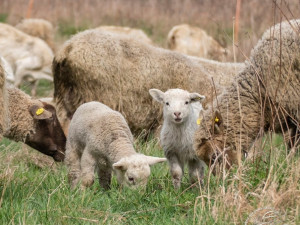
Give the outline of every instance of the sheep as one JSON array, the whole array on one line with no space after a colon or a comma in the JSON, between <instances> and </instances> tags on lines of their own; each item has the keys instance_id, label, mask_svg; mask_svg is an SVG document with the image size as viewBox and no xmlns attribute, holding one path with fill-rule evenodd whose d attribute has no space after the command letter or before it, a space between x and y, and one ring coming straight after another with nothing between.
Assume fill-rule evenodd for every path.
<instances>
[{"instance_id":1,"label":"sheep","mask_svg":"<svg viewBox=\"0 0 300 225\"><path fill-rule=\"evenodd\" d=\"M84 189L92 185L94 181L94 172L97 171L101 187L108 189L110 185L112 170L116 173L118 183L124 185L134 188L141 186L145 186L150 173L150 165L157 163L166 161L165 158L152 157L137 153L134 149L133 144L133 137L129 128L123 116L118 112L99 102L92 101L81 105L76 111L71 121L66 147L66 157L65 162L69 169L68 176L73 189L81 180L81 188Z\"/></svg>"},{"instance_id":2,"label":"sheep","mask_svg":"<svg viewBox=\"0 0 300 225\"><path fill-rule=\"evenodd\" d=\"M266 31L261 39L252 51L249 59L246 63L245 67L236 77L233 83L226 89L224 93L217 98L209 109L203 113L203 118L201 124L195 133L194 142L194 148L199 158L205 161L207 165L217 165L224 160L226 168L230 168L233 163L239 163L243 155L246 156L255 139L260 137L264 130L269 130L277 132L285 132L291 134L286 141L290 147L295 147L299 145L300 134L299 132L300 128L299 124L300 118L300 68L299 57L300 47L299 26L300 20L293 20L278 24ZM216 173L215 168L212 172Z\"/></svg>"},{"instance_id":3,"label":"sheep","mask_svg":"<svg viewBox=\"0 0 300 225\"><path fill-rule=\"evenodd\" d=\"M13 70L11 66L7 61L8 60L4 60L6 59L0 55L0 64L2 64L5 71L6 81L8 81L8 83L13 84L15 80Z\"/></svg>"},{"instance_id":4,"label":"sheep","mask_svg":"<svg viewBox=\"0 0 300 225\"><path fill-rule=\"evenodd\" d=\"M10 121L6 123L3 129L3 136L17 142L22 142L39 151L44 154L51 156L56 161L64 161L66 138L57 117L55 108L51 105L41 101L33 99L22 91L14 87L12 88L7 88L7 120Z\"/></svg>"},{"instance_id":5,"label":"sheep","mask_svg":"<svg viewBox=\"0 0 300 225\"><path fill-rule=\"evenodd\" d=\"M141 41L145 42L145 43L153 45L153 43L152 41L143 30L128 27L114 26L100 26L95 29L97 29L114 33L127 35L131 38Z\"/></svg>"},{"instance_id":6,"label":"sheep","mask_svg":"<svg viewBox=\"0 0 300 225\"><path fill-rule=\"evenodd\" d=\"M0 140L2 137L2 135L6 126L7 120L7 111L8 113L7 106L7 100L6 81L6 71L5 66L2 60L0 60Z\"/></svg>"},{"instance_id":7,"label":"sheep","mask_svg":"<svg viewBox=\"0 0 300 225\"><path fill-rule=\"evenodd\" d=\"M44 19L36 18L31 18L27 19L23 19L20 23L18 23L15 27L25 33L30 35L31 36L37 37L45 41L52 50L54 52L55 52L55 48L54 39L55 30L51 22L48 21Z\"/></svg>"},{"instance_id":8,"label":"sheep","mask_svg":"<svg viewBox=\"0 0 300 225\"><path fill-rule=\"evenodd\" d=\"M184 173L184 164L188 162L190 181L193 183L198 180L202 181L204 168L203 167L203 163L197 157L193 148L193 137L194 133L197 128L197 120L199 117L199 113L202 109L201 101L206 97L196 93L190 93L187 91L180 89L170 89L165 92L163 92L157 89L150 89L149 92L153 99L164 105L163 110L163 115L164 119L160 137L160 142L170 166L170 170L173 180L173 185L177 190L180 186L182 177Z\"/></svg>"},{"instance_id":9,"label":"sheep","mask_svg":"<svg viewBox=\"0 0 300 225\"><path fill-rule=\"evenodd\" d=\"M139 134L144 131L149 132L156 129L162 118L162 111L158 105L153 103L151 97L145 91L154 87L161 89L180 88L200 93L206 96L203 106L212 101L215 87L218 95L223 91L225 80L232 80L235 75L244 65L232 63L221 63L213 61L208 61L202 64L200 60L172 51L152 46L120 35L102 31L96 29L92 29L74 35L56 54L53 63L54 89L54 99L62 126L67 128L71 118L75 111L81 104L91 101L99 101L122 113L127 121L131 131L135 134ZM211 69L214 63L218 64L217 69ZM214 80L215 86L212 83L212 76ZM66 128L65 133L69 133Z\"/></svg>"},{"instance_id":10,"label":"sheep","mask_svg":"<svg viewBox=\"0 0 300 225\"><path fill-rule=\"evenodd\" d=\"M224 48L216 41L203 30L199 27L191 26L187 24L181 24L173 27L169 32L167 38L167 45L169 49L183 53L188 55L200 57L217 60L224 61L229 52L228 50Z\"/></svg>"},{"instance_id":11,"label":"sheep","mask_svg":"<svg viewBox=\"0 0 300 225\"><path fill-rule=\"evenodd\" d=\"M12 66L15 77L14 85L19 88L23 79L28 78L34 83L34 87L32 89L32 95L35 95L36 91L36 87L39 79L46 79L53 82L53 78L51 75L51 69L52 61L54 56L52 51L46 43L42 40L38 38L30 36L7 24L0 23L0 50L1 54L8 62Z\"/></svg>"}]
</instances>

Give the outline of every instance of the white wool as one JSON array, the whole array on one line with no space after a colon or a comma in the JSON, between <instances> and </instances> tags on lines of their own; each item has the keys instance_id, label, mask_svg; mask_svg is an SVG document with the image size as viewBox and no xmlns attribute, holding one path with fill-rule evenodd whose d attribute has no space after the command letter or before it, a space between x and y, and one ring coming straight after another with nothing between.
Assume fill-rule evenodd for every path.
<instances>
[{"instance_id":1,"label":"white wool","mask_svg":"<svg viewBox=\"0 0 300 225\"><path fill-rule=\"evenodd\" d=\"M188 163L190 174L190 178L192 182L203 176L203 169L202 164L198 159L193 148L193 139L194 133L197 128L197 119L199 118L199 114L202 109L200 101L206 98L196 93L190 93L187 91L180 89L170 89L164 93L156 89L151 89L149 92L155 100L163 104L163 113L164 119L160 137L161 137L161 145L169 162L171 172L173 179L173 183L176 188L180 187L181 180L184 170L184 164Z\"/></svg>"},{"instance_id":2,"label":"white wool","mask_svg":"<svg viewBox=\"0 0 300 225\"><path fill-rule=\"evenodd\" d=\"M104 188L108 188L110 184L111 176L113 169L115 172L119 183L133 188L146 185L150 172L150 165L167 160L164 158L152 157L137 153L133 146L133 137L127 124L123 116L118 112L111 109L105 105L99 102L90 102L82 105L77 109L71 121L66 148L66 157L65 161L69 168L69 177L71 182L71 186L74 187L81 181L81 187L84 188L92 185L94 181L94 172L97 171L100 185Z\"/></svg>"}]
</instances>

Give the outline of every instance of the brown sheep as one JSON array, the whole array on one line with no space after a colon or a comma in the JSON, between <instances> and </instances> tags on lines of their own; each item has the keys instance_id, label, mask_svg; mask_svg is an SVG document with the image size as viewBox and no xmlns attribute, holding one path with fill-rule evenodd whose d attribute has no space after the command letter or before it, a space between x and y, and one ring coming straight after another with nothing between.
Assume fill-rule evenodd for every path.
<instances>
[{"instance_id":1,"label":"brown sheep","mask_svg":"<svg viewBox=\"0 0 300 225\"><path fill-rule=\"evenodd\" d=\"M24 19L14 27L32 36L37 37L45 41L53 51L54 53L55 51L55 44L54 40L55 30L51 22L48 21L44 19L35 18L31 18L27 19Z\"/></svg>"},{"instance_id":2,"label":"brown sheep","mask_svg":"<svg viewBox=\"0 0 300 225\"><path fill-rule=\"evenodd\" d=\"M229 52L228 50L224 48L215 40L210 36L205 31L198 27L187 25L189 24L182 24L173 27L169 32L167 38L167 44L169 49L182 53L193 56L201 57L215 60L224 61Z\"/></svg>"},{"instance_id":3,"label":"brown sheep","mask_svg":"<svg viewBox=\"0 0 300 225\"><path fill-rule=\"evenodd\" d=\"M142 41L148 44L153 44L152 40L148 37L146 33L142 30L129 27L113 26L100 26L95 29L97 29L101 30L115 33L120 34L128 35L128 36L137 40Z\"/></svg>"},{"instance_id":4,"label":"brown sheep","mask_svg":"<svg viewBox=\"0 0 300 225\"><path fill-rule=\"evenodd\" d=\"M227 89L224 93L215 100L213 106L203 114L203 118L201 124L195 134L194 141L194 148L199 158L205 161L208 166L222 158L227 160L226 164L227 168L233 163L237 163L241 158L242 154L246 156L255 139L261 136L263 130L269 130L277 132L287 132L291 136L286 140L291 147L298 146L300 135L299 131L300 113L300 43L299 28L300 20L281 23L275 26L266 31L261 39L251 53L250 59L246 62L246 66L236 77L234 81Z\"/></svg>"},{"instance_id":5,"label":"brown sheep","mask_svg":"<svg viewBox=\"0 0 300 225\"><path fill-rule=\"evenodd\" d=\"M143 130L149 131L157 127L162 118L162 114L161 107L153 102L148 90L152 88L163 90L174 88L179 88L199 93L206 96L207 101L202 104L212 101L214 93L211 77L214 77L218 95L222 92L222 82L227 79L231 81L237 72L244 64L237 64L223 63L217 71L207 69L206 64L213 64L215 61L208 61L203 65L193 57L189 57L172 51L159 48L128 38L124 36L94 29L81 32L74 36L68 41L64 45L56 55L53 63L54 85L54 100L58 111L59 117L63 127L67 127L70 120L75 111L81 104L91 101L100 101L113 109L122 113L127 121L133 133L138 134ZM225 76L224 71L232 71ZM230 69L224 70L225 67Z\"/></svg>"}]
</instances>

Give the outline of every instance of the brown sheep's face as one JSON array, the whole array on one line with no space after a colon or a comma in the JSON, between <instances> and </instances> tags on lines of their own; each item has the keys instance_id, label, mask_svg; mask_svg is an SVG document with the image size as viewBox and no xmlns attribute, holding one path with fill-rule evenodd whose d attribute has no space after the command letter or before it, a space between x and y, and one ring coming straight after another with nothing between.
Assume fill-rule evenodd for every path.
<instances>
[{"instance_id":1,"label":"brown sheep's face","mask_svg":"<svg viewBox=\"0 0 300 225\"><path fill-rule=\"evenodd\" d=\"M201 139L201 143L197 146L196 145L197 153L198 157L202 160L211 168L214 175L219 172L223 168L223 164L226 169L230 169L231 165L237 162L236 152L229 147L228 148L224 142L225 139L223 131L224 131L223 122L222 118L219 112L216 112L214 118L211 131L212 136L208 139L205 138Z\"/></svg>"},{"instance_id":2,"label":"brown sheep's face","mask_svg":"<svg viewBox=\"0 0 300 225\"><path fill-rule=\"evenodd\" d=\"M65 150L66 138L57 117L55 108L51 105L43 102L44 107L42 108L36 105L30 106L29 110L35 122L36 126L35 133L30 134L26 139L25 143L31 147L43 153L52 157L56 161L63 161L65 156Z\"/></svg>"}]
</instances>

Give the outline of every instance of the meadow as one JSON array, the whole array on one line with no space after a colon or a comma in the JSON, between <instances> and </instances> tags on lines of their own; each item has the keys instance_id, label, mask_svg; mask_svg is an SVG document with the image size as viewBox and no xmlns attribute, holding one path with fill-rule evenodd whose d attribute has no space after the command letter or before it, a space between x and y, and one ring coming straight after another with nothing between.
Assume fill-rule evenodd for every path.
<instances>
[{"instance_id":1,"label":"meadow","mask_svg":"<svg viewBox=\"0 0 300 225\"><path fill-rule=\"evenodd\" d=\"M112 181L111 190L103 191L96 180L92 188L83 191L78 188L71 190L67 178L67 167L21 143L15 143L4 138L0 143L0 224L248 224L300 224L300 164L299 149L290 149L284 144L282 136L267 133L261 143L257 144L253 155L229 171L214 176L206 169L203 187L198 184L191 185L188 180L188 173L185 174L182 187L178 190L174 190L167 163L154 165L146 190L132 190L118 185L115 178ZM136 27L144 30L158 46L166 47L165 38L172 26L181 23L188 23L202 27L224 46L233 46L233 27L236 1L198 0L167 0L163 1L123 0L100 1L92 0L82 1L40 0L35 1L30 16L49 19L57 28L56 38L58 46L74 34L82 30L104 24ZM238 61L244 61L264 30L281 20L299 18L300 6L297 0L283 1L265 1L251 0L242 2L239 35L239 40L235 46ZM29 1L19 0L1 0L0 5L0 21L15 24L27 15ZM136 136L135 146L138 151L144 154L163 157L163 152L156 138L150 137L146 140ZM53 84L43 80L38 87L37 97L46 97L53 95ZM24 84L21 89L30 94L29 84Z\"/></svg>"},{"instance_id":2,"label":"meadow","mask_svg":"<svg viewBox=\"0 0 300 225\"><path fill-rule=\"evenodd\" d=\"M20 143L15 143L5 139L1 141L0 154L1 161L0 170L0 224L7 224L256 224L264 222L268 224L299 224L300 220L299 214L300 192L300 162L299 155L294 152L286 152L280 135L265 138L263 153L258 157L246 160L240 168L236 167L229 172L219 176L212 176L207 170L203 186L189 184L187 173L184 178L182 187L178 190L174 190L166 163L153 166L151 176L145 190L133 190L119 186L114 177L110 190L106 191L100 188L99 183L95 182L92 188L82 191L79 187L71 191L67 178L67 168L61 163L56 163L51 159ZM163 153L155 138L151 138L147 142L136 139L135 146L140 152L150 155L163 156Z\"/></svg>"}]
</instances>

